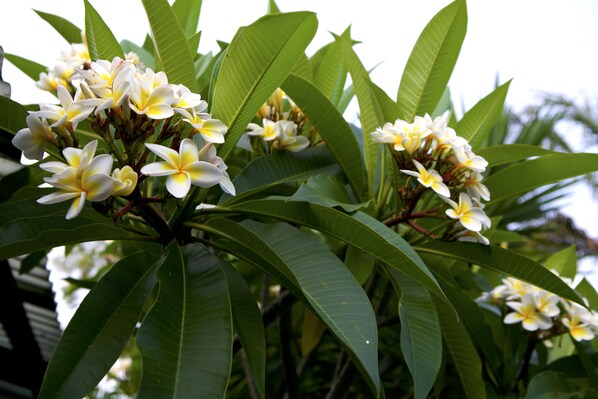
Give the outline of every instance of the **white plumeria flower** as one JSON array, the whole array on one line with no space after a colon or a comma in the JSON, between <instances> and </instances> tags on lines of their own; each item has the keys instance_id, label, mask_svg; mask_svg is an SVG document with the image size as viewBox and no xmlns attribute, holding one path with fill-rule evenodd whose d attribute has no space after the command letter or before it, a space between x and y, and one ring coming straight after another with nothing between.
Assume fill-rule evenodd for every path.
<instances>
[{"instance_id":1,"label":"white plumeria flower","mask_svg":"<svg viewBox=\"0 0 598 399\"><path fill-rule=\"evenodd\" d=\"M405 170L401 169L401 173L402 172L411 176L417 177L417 180L425 187L432 188L435 192L444 197L450 198L450 193L449 189L443 182L442 176L434 169L426 170L422 164L415 160L413 162L419 172L409 170Z\"/></svg>"},{"instance_id":2,"label":"white plumeria flower","mask_svg":"<svg viewBox=\"0 0 598 399\"><path fill-rule=\"evenodd\" d=\"M204 161L200 161L197 146L191 139L182 139L178 152L165 146L154 144L144 144L148 149L165 161L157 162L146 165L141 169L141 173L150 176L168 176L166 184L166 188L174 197L181 198L185 197L189 191L192 185L203 187L210 187L220 182L222 178L222 173L216 166Z\"/></svg>"},{"instance_id":3,"label":"white plumeria flower","mask_svg":"<svg viewBox=\"0 0 598 399\"><path fill-rule=\"evenodd\" d=\"M174 100L171 107L175 108L187 109L196 107L205 104L207 108L207 103L201 99L201 95L192 92L185 86L181 84L173 87L174 96Z\"/></svg>"},{"instance_id":4,"label":"white plumeria flower","mask_svg":"<svg viewBox=\"0 0 598 399\"><path fill-rule=\"evenodd\" d=\"M174 94L170 86L166 85L159 86L154 89L149 85L134 78L131 83L130 92L130 108L136 113L140 115L145 115L152 119L165 119L171 117L174 113L171 104L174 98Z\"/></svg>"},{"instance_id":5,"label":"white plumeria flower","mask_svg":"<svg viewBox=\"0 0 598 399\"><path fill-rule=\"evenodd\" d=\"M23 152L23 154L26 158L31 159L41 160L43 157L45 145L49 143L58 146L55 135L45 120L33 115L28 115L26 119L27 127L18 131L12 140L12 144Z\"/></svg>"},{"instance_id":6,"label":"white plumeria flower","mask_svg":"<svg viewBox=\"0 0 598 399\"><path fill-rule=\"evenodd\" d=\"M93 202L106 200L111 194L113 189L113 179L109 176L113 161L111 155L105 154L94 157L97 141L95 140L86 145L82 150L70 147L65 149L63 153L68 164L60 162L50 162L40 165L44 169L55 173L52 177L44 178L44 182L60 190L40 198L38 202L42 204L51 204L69 200L73 200L65 219L72 219L81 213L86 199Z\"/></svg>"},{"instance_id":7,"label":"white plumeria flower","mask_svg":"<svg viewBox=\"0 0 598 399\"><path fill-rule=\"evenodd\" d=\"M473 198L479 199L480 197L486 201L490 201L490 193L487 187L480 182L483 180L483 176L478 172L473 172L464 183L467 193Z\"/></svg>"},{"instance_id":8,"label":"white plumeria flower","mask_svg":"<svg viewBox=\"0 0 598 399\"><path fill-rule=\"evenodd\" d=\"M91 70L79 70L79 74L83 76L92 89L112 88L118 77L120 81L128 81L132 79L135 73L135 67L132 62L124 61L120 57L115 57L112 62L105 60L98 60L91 63Z\"/></svg>"},{"instance_id":9,"label":"white plumeria flower","mask_svg":"<svg viewBox=\"0 0 598 399\"><path fill-rule=\"evenodd\" d=\"M90 54L86 45L82 43L75 43L71 44L71 48L69 52L61 52L61 60L75 68L80 68L86 63L91 62Z\"/></svg>"},{"instance_id":10,"label":"white plumeria flower","mask_svg":"<svg viewBox=\"0 0 598 399\"><path fill-rule=\"evenodd\" d=\"M471 148L468 144L463 146L452 146L459 163L459 166L472 170L476 172L484 172L489 163L482 157L475 154L471 150Z\"/></svg>"},{"instance_id":11,"label":"white plumeria flower","mask_svg":"<svg viewBox=\"0 0 598 399\"><path fill-rule=\"evenodd\" d=\"M516 278L508 277L503 279L502 279L505 289L506 298L509 300L521 298L527 294L533 292L533 286Z\"/></svg>"},{"instance_id":12,"label":"white plumeria flower","mask_svg":"<svg viewBox=\"0 0 598 399\"><path fill-rule=\"evenodd\" d=\"M191 112L181 108L175 108L175 111L183 116L183 120L191 125L194 131L200 133L202 137L206 142L219 144L224 143L224 136L227 131L227 127L224 123L217 119L212 119L211 114L202 112L207 108L207 103L202 100L198 106L190 109Z\"/></svg>"},{"instance_id":13,"label":"white plumeria flower","mask_svg":"<svg viewBox=\"0 0 598 399\"><path fill-rule=\"evenodd\" d=\"M247 134L251 136L262 136L264 141L272 141L279 137L280 133L280 125L266 118L262 120L263 127L253 123L251 123L247 126L250 130Z\"/></svg>"},{"instance_id":14,"label":"white plumeria flower","mask_svg":"<svg viewBox=\"0 0 598 399\"><path fill-rule=\"evenodd\" d=\"M40 111L32 112L30 114L53 121L56 121L49 127L56 127L68 123L72 124L72 129L75 130L79 122L87 118L98 104L97 99L80 99L82 93L80 89L75 93L75 99L73 99L67 89L63 86L58 86L57 93L61 106L46 104L40 105Z\"/></svg>"},{"instance_id":15,"label":"white plumeria flower","mask_svg":"<svg viewBox=\"0 0 598 399\"><path fill-rule=\"evenodd\" d=\"M228 167L220 157L216 155L216 149L211 143L207 143L199 152L199 160L208 162L216 166L222 173L222 177L219 184L223 191L231 195L235 195L236 191L230 177L226 171Z\"/></svg>"},{"instance_id":16,"label":"white plumeria flower","mask_svg":"<svg viewBox=\"0 0 598 399\"><path fill-rule=\"evenodd\" d=\"M535 331L539 329L545 330L552 328L552 321L547 317L538 311L536 308L533 294L526 294L521 300L521 302L515 301L510 301L505 304L515 311L510 313L505 316L504 321L507 324L514 324L520 322L525 330L530 331Z\"/></svg>"},{"instance_id":17,"label":"white plumeria flower","mask_svg":"<svg viewBox=\"0 0 598 399\"><path fill-rule=\"evenodd\" d=\"M35 84L38 88L42 90L47 91L54 93L60 85L66 85L67 83L63 78L57 77L51 70L47 73L43 73L45 72L40 73L39 80Z\"/></svg>"},{"instance_id":18,"label":"white plumeria flower","mask_svg":"<svg viewBox=\"0 0 598 399\"><path fill-rule=\"evenodd\" d=\"M453 208L446 210L446 214L452 219L456 219L467 229L476 232L481 231L482 227L490 228L491 221L482 209L473 206L471 198L465 193L461 192L459 196L459 203L457 203L448 198L441 197Z\"/></svg>"},{"instance_id":19,"label":"white plumeria flower","mask_svg":"<svg viewBox=\"0 0 598 399\"><path fill-rule=\"evenodd\" d=\"M480 243L485 245L489 245L490 242L489 239L478 232L473 231L469 230L465 230L455 235L458 237L458 241L467 242Z\"/></svg>"},{"instance_id":20,"label":"white plumeria flower","mask_svg":"<svg viewBox=\"0 0 598 399\"><path fill-rule=\"evenodd\" d=\"M565 304L566 313L561 322L568 328L569 332L574 339L579 342L583 340L592 340L595 336L593 329L595 328L592 324L593 318L592 312L581 306L575 303L570 302Z\"/></svg>"},{"instance_id":21,"label":"white plumeria flower","mask_svg":"<svg viewBox=\"0 0 598 399\"><path fill-rule=\"evenodd\" d=\"M112 176L114 183L112 192L111 196L126 196L131 194L134 190L137 184L138 178L137 174L130 166L126 165L121 169L118 168L113 171Z\"/></svg>"},{"instance_id":22,"label":"white plumeria flower","mask_svg":"<svg viewBox=\"0 0 598 399\"><path fill-rule=\"evenodd\" d=\"M302 150L309 146L310 142L306 137L297 135L297 125L291 121L282 120L277 122L280 128L279 131L279 142L280 148L294 152L297 152Z\"/></svg>"},{"instance_id":23,"label":"white plumeria flower","mask_svg":"<svg viewBox=\"0 0 598 399\"><path fill-rule=\"evenodd\" d=\"M208 105L206 101L201 100L199 104L195 106L188 110L183 108L174 107L174 111L175 111L184 117L182 120L190 124L194 129L198 129L202 127L205 122L211 118L211 114L204 112L207 108Z\"/></svg>"},{"instance_id":24,"label":"white plumeria flower","mask_svg":"<svg viewBox=\"0 0 598 399\"><path fill-rule=\"evenodd\" d=\"M147 68L143 74L137 74L136 77L138 81L142 82L143 87L148 91L148 93L157 88L164 85L168 85L168 79L165 73L161 71L156 73L151 69Z\"/></svg>"},{"instance_id":25,"label":"white plumeria flower","mask_svg":"<svg viewBox=\"0 0 598 399\"><path fill-rule=\"evenodd\" d=\"M425 118L421 117L416 117L412 124L398 118L393 124L387 123L381 128L376 129L376 132L371 134L373 141L392 144L395 151L406 151L412 154L421 146L421 140L431 134L431 130L427 128L427 122Z\"/></svg>"},{"instance_id":26,"label":"white plumeria flower","mask_svg":"<svg viewBox=\"0 0 598 399\"><path fill-rule=\"evenodd\" d=\"M544 290L538 289L534 294L534 299L536 308L539 312L545 316L550 317L554 317L560 315L560 310L558 306L559 300L558 296Z\"/></svg>"}]
</instances>

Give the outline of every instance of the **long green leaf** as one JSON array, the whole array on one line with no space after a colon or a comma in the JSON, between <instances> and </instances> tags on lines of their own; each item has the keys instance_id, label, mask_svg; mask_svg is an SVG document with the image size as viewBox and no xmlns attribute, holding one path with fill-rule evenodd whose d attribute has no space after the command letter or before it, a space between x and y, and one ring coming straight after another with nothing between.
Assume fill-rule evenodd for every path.
<instances>
[{"instance_id":1,"label":"long green leaf","mask_svg":"<svg viewBox=\"0 0 598 399\"><path fill-rule=\"evenodd\" d=\"M532 157L542 156L552 154L558 154L556 152L539 147L525 144L501 144L488 147L475 151L477 155L481 156L488 161L490 167L497 166L526 159Z\"/></svg>"},{"instance_id":2,"label":"long green leaf","mask_svg":"<svg viewBox=\"0 0 598 399\"><path fill-rule=\"evenodd\" d=\"M390 280L396 288L400 295L399 312L401 323L401 347L403 355L414 381L414 398L419 399L425 399L435 383L442 361L442 341L439 316L430 293L421 286L394 269L388 268L388 275ZM454 313L449 310L446 316L455 318ZM447 304L446 308L451 309Z\"/></svg>"},{"instance_id":3,"label":"long green leaf","mask_svg":"<svg viewBox=\"0 0 598 399\"><path fill-rule=\"evenodd\" d=\"M144 320L139 330L137 341L143 357L143 375L139 389L139 397L162 398L181 398L186 397L209 398L223 398L225 393L232 361L232 324L229 297L224 273L221 269L218 261L207 248L200 244L193 244L180 248L175 242L168 246L168 254L157 274L160 286L158 299Z\"/></svg>"},{"instance_id":4,"label":"long green leaf","mask_svg":"<svg viewBox=\"0 0 598 399\"><path fill-rule=\"evenodd\" d=\"M313 60L318 63L314 76L314 83L320 90L336 106L339 102L343 93L348 71L345 65L343 55L339 43L335 41L326 46L322 56L320 60ZM350 31L349 27L341 36L351 41Z\"/></svg>"},{"instance_id":5,"label":"long green leaf","mask_svg":"<svg viewBox=\"0 0 598 399\"><path fill-rule=\"evenodd\" d=\"M62 17L55 15L36 10L34 10L39 16L47 22L69 43L82 43L82 30L72 23L66 19Z\"/></svg>"},{"instance_id":6,"label":"long green leaf","mask_svg":"<svg viewBox=\"0 0 598 399\"><path fill-rule=\"evenodd\" d=\"M181 27L173 10L170 6L167 0L142 0L149 22L157 57L161 66L168 77L169 83L178 84L183 84L193 92L196 92L196 86L195 73L193 61L193 56L190 51L185 33Z\"/></svg>"},{"instance_id":7,"label":"long green leaf","mask_svg":"<svg viewBox=\"0 0 598 399\"><path fill-rule=\"evenodd\" d=\"M265 200L249 201L230 207L235 211L283 220L316 229L346 242L358 248L395 268L410 278L418 282L437 296L444 297L436 280L418 255L408 243L404 241L402 237L377 220L360 211L350 215L346 214L336 209L305 202L286 201L282 199L263 199Z\"/></svg>"},{"instance_id":8,"label":"long green leaf","mask_svg":"<svg viewBox=\"0 0 598 399\"><path fill-rule=\"evenodd\" d=\"M40 74L43 72L47 72L48 68L40 64L35 62L16 55L5 53L5 58L9 61L20 70L32 79L36 81L40 79Z\"/></svg>"},{"instance_id":9,"label":"long green leaf","mask_svg":"<svg viewBox=\"0 0 598 399\"><path fill-rule=\"evenodd\" d=\"M574 279L577 274L577 265L578 259L575 244L568 247L551 255L544 263L544 266L549 270L553 270L559 273L560 276L568 277L569 278Z\"/></svg>"},{"instance_id":10,"label":"long green leaf","mask_svg":"<svg viewBox=\"0 0 598 399\"><path fill-rule=\"evenodd\" d=\"M155 264L160 258L145 252L140 252L129 256L116 263L86 296L62 336L49 363L40 393L39 398L79 399L89 393L107 373L121 353L134 330L147 298L155 283Z\"/></svg>"},{"instance_id":11,"label":"long green leaf","mask_svg":"<svg viewBox=\"0 0 598 399\"><path fill-rule=\"evenodd\" d=\"M172 9L179 23L183 30L187 38L196 34L202 4L202 0L176 0L172 5Z\"/></svg>"},{"instance_id":12,"label":"long green leaf","mask_svg":"<svg viewBox=\"0 0 598 399\"><path fill-rule=\"evenodd\" d=\"M438 315L441 327L442 335L457 369L463 388L468 399L486 399L486 394L485 383L482 377L482 363L468 332L462 323L452 313L450 308L442 301L433 298L438 311Z\"/></svg>"},{"instance_id":13,"label":"long green leaf","mask_svg":"<svg viewBox=\"0 0 598 399\"><path fill-rule=\"evenodd\" d=\"M346 37L334 36L340 47L344 61L351 76L355 93L357 97L360 113L360 117L362 129L364 154L367 177L367 185L369 198L373 198L374 188L374 177L376 174L377 166L379 159L379 145L371 140L370 135L377 128L387 122L375 92L372 89L369 74L352 48L352 41Z\"/></svg>"},{"instance_id":14,"label":"long green leaf","mask_svg":"<svg viewBox=\"0 0 598 399\"><path fill-rule=\"evenodd\" d=\"M365 182L365 168L358 143L351 128L337 110L332 102L315 86L304 78L291 74L283 84L282 88L305 113L339 163L356 196L360 198Z\"/></svg>"},{"instance_id":15,"label":"long green leaf","mask_svg":"<svg viewBox=\"0 0 598 399\"><path fill-rule=\"evenodd\" d=\"M433 241L419 247L415 247L416 251L456 259L475 264L493 271L511 276L529 283L585 306L579 295L570 287L558 277L536 262L526 257L499 247L471 243L455 242L451 243L439 241Z\"/></svg>"},{"instance_id":16,"label":"long green leaf","mask_svg":"<svg viewBox=\"0 0 598 399\"><path fill-rule=\"evenodd\" d=\"M124 58L124 54L120 45L109 28L99 14L93 7L88 0L84 0L85 10L85 26L86 38L90 56L93 61L100 59L111 61L115 57L119 57Z\"/></svg>"},{"instance_id":17,"label":"long green leaf","mask_svg":"<svg viewBox=\"0 0 598 399\"><path fill-rule=\"evenodd\" d=\"M264 397L265 393L265 378L266 350L265 331L260 312L257 303L245 281L239 272L231 266L224 262L220 262L221 267L225 274L227 282L229 295L232 309L232 317L235 330L242 344L247 356L248 362L254 375L253 380L261 396Z\"/></svg>"},{"instance_id":18,"label":"long green leaf","mask_svg":"<svg viewBox=\"0 0 598 399\"><path fill-rule=\"evenodd\" d=\"M0 96L0 129L8 132L14 135L21 129L27 127L26 122L26 117L28 116L28 112L26 108L20 104L6 97Z\"/></svg>"},{"instance_id":19,"label":"long green leaf","mask_svg":"<svg viewBox=\"0 0 598 399\"><path fill-rule=\"evenodd\" d=\"M240 224L226 219L216 219L207 224L225 237L232 239L236 245L244 247L262 260L255 265L272 273L272 268L276 269L273 274L275 278L282 275L285 281L291 282L287 288L306 303L322 320L333 334L342 342L376 395L380 392L377 353L378 340L375 316L368 297L352 275L338 258L320 241L284 223L262 224L252 221L246 221Z\"/></svg>"},{"instance_id":20,"label":"long green leaf","mask_svg":"<svg viewBox=\"0 0 598 399\"><path fill-rule=\"evenodd\" d=\"M212 114L228 126L227 139L219 150L219 155L225 160L260 107L281 84L292 70L315 34L317 27L317 19L313 13L305 12L268 14L250 25L239 30L228 47L226 56L222 63L213 92Z\"/></svg>"},{"instance_id":21,"label":"long green leaf","mask_svg":"<svg viewBox=\"0 0 598 399\"><path fill-rule=\"evenodd\" d=\"M136 239L134 234L115 225L113 221L86 207L76 219L66 220L65 216L69 205L65 203L49 205L42 205L37 203L37 199L53 190L26 187L18 192L13 198L0 204L0 260L58 246L89 241L125 239Z\"/></svg>"},{"instance_id":22,"label":"long green leaf","mask_svg":"<svg viewBox=\"0 0 598 399\"><path fill-rule=\"evenodd\" d=\"M491 195L491 202L497 201L517 195L525 193L535 188L569 178L597 171L598 169L598 154L586 153L580 153L576 154L560 154L548 155L535 159L513 165L499 171L487 178L484 182L490 191Z\"/></svg>"},{"instance_id":23,"label":"long green leaf","mask_svg":"<svg viewBox=\"0 0 598 399\"><path fill-rule=\"evenodd\" d=\"M404 69L397 96L401 118L411 123L415 116L433 112L444 92L458 57L465 35L467 27L467 15L466 4L464 0L456 0L436 14L424 29L417 41Z\"/></svg>"},{"instance_id":24,"label":"long green leaf","mask_svg":"<svg viewBox=\"0 0 598 399\"><path fill-rule=\"evenodd\" d=\"M502 115L504 104L511 80L498 87L492 92L481 100L472 108L466 113L456 126L456 130L460 136L469 141L470 145L474 148L479 148L485 141L491 129Z\"/></svg>"},{"instance_id":25,"label":"long green leaf","mask_svg":"<svg viewBox=\"0 0 598 399\"><path fill-rule=\"evenodd\" d=\"M265 190L281 183L301 181L316 175L334 175L340 172L334 158L325 146L313 147L297 153L289 152L277 152L257 158L247 165L237 176L233 181L236 191L236 196L224 194L219 201L222 204L230 204L238 202L257 192Z\"/></svg>"}]
</instances>

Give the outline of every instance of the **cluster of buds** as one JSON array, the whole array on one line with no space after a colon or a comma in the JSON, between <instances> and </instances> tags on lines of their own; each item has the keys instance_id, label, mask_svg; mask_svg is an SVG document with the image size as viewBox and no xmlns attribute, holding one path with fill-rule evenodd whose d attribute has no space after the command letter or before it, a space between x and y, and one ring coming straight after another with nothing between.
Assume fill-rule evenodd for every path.
<instances>
[{"instance_id":1,"label":"cluster of buds","mask_svg":"<svg viewBox=\"0 0 598 399\"><path fill-rule=\"evenodd\" d=\"M410 177L415 177L418 183L412 183L411 178L400 192L401 200L407 205L403 212L402 218L409 220L419 199L427 188L431 189L451 207L444 213L454 221L445 234L445 238L450 239L454 237L462 241L489 243L488 239L481 234L482 230L490 227L491 223L483 209L484 205L481 201L490 199L490 193L486 186L482 184L482 175L488 164L486 160L475 154L466 139L457 135L454 129L448 127L446 117L440 116L433 119L427 113L424 117L416 116L412 124L398 118L394 123L388 123L371 134L372 141L386 144L390 147L399 170ZM455 232L454 228L457 223L465 229Z\"/></svg>"},{"instance_id":2,"label":"cluster of buds","mask_svg":"<svg viewBox=\"0 0 598 399\"><path fill-rule=\"evenodd\" d=\"M57 148L64 161L43 162L40 167L55 175L45 178L45 182L60 191L40 198L39 202L46 204L74 200L67 214L68 219L76 217L82 210L85 200L101 202L113 197L126 197L132 203L147 200L151 186L139 187L139 183L148 176L167 177L166 190L176 198L184 198L192 186L209 187L219 184L224 191L234 195L234 187L226 171L227 167L221 158L217 156L213 143L223 143L227 128L223 123L205 112L208 104L185 86L169 84L167 77L163 72L156 73L150 69L140 72L133 62L116 57L111 61L99 60L77 71L78 85L73 96L64 85L58 85L56 91L60 105L40 104L40 111L31 111L27 118L27 128L20 130L13 139L13 143L27 158L41 160L48 146ZM79 149L80 136L76 126L87 120L91 127L103 140L110 154L94 155L99 145L96 139ZM146 162L152 153L162 161L150 163ZM124 207L115 214L121 217L130 208ZM115 158L120 167L112 169Z\"/></svg>"},{"instance_id":3,"label":"cluster of buds","mask_svg":"<svg viewBox=\"0 0 598 399\"><path fill-rule=\"evenodd\" d=\"M249 123L247 135L253 139L251 147L258 152L262 149L268 152L275 150L287 150L295 152L301 151L310 145L310 138L301 135L307 118L303 113L279 87L270 97L266 103L258 110L257 116L262 122L262 126L254 123Z\"/></svg>"},{"instance_id":4,"label":"cluster of buds","mask_svg":"<svg viewBox=\"0 0 598 399\"><path fill-rule=\"evenodd\" d=\"M497 306L504 316L503 323L510 324L521 323L523 328L533 334L538 340L545 340L568 332L575 341L592 340L598 333L598 314L576 303L567 300L537 287L514 278L509 277L502 280L503 284L497 286L491 292L485 293L476 301L481 302L488 302ZM571 279L560 277L571 286Z\"/></svg>"}]
</instances>

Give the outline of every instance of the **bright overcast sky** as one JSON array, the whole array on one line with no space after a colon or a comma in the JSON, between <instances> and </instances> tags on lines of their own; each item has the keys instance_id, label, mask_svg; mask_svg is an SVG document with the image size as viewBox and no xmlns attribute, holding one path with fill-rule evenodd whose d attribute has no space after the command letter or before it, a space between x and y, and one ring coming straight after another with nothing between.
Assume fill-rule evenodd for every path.
<instances>
[{"instance_id":1,"label":"bright overcast sky","mask_svg":"<svg viewBox=\"0 0 598 399\"><path fill-rule=\"evenodd\" d=\"M463 48L450 84L456 103L464 102L468 109L493 89L497 74L501 83L513 78L507 102L518 107L533 103L540 91L562 93L577 99L598 95L598 52L596 48L598 37L598 0L468 0L469 25ZM317 36L308 50L309 54L332 39L328 31L339 33L351 24L354 38L362 42L355 49L368 69L383 61L372 75L373 80L394 98L406 60L420 32L435 13L448 4L448 0L277 0L281 11L309 10L317 12L320 24ZM19 0L3 6L0 27L0 44L6 52L20 55L50 67L54 66L60 51L69 49L67 43L30 9L35 9L63 16L83 29L83 0ZM204 0L199 29L203 31L200 51L216 50L216 39L230 41L239 26L250 24L267 10L267 0ZM109 25L118 40L128 39L141 45L148 28L141 0L89 0ZM2 77L12 85L12 99L24 103L53 101L49 94L39 92L32 81L6 62ZM586 216L577 218L580 226L589 230L593 236L598 236L598 225ZM576 206L567 208L571 215L575 209L597 208L586 192Z\"/></svg>"}]
</instances>

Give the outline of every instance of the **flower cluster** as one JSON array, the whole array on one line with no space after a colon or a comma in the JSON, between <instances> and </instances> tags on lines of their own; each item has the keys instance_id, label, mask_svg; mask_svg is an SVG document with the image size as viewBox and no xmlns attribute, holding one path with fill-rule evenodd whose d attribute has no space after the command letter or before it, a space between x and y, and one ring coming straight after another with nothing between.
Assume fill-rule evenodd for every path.
<instances>
[{"instance_id":1,"label":"flower cluster","mask_svg":"<svg viewBox=\"0 0 598 399\"><path fill-rule=\"evenodd\" d=\"M598 334L598 313L587 309L576 303L567 300L537 287L514 278L509 277L502 280L503 284L499 285L489 292L482 295L477 302L489 302L500 307L505 315L503 321L507 324L513 324L520 323L524 329L535 334L538 339L547 339L568 332L576 341L591 340ZM566 282L571 286L571 280L561 277Z\"/></svg>"},{"instance_id":2,"label":"flower cluster","mask_svg":"<svg viewBox=\"0 0 598 399\"><path fill-rule=\"evenodd\" d=\"M253 138L261 138L262 144L258 140L254 140L255 145L262 145L267 152L274 150L287 150L295 152L301 151L310 145L310 140L301 134L307 119L300 109L287 97L281 89L277 89L270 97L268 101L260 108L257 114L257 118L262 120L262 126L254 123L249 123L247 135Z\"/></svg>"},{"instance_id":3,"label":"flower cluster","mask_svg":"<svg viewBox=\"0 0 598 399\"><path fill-rule=\"evenodd\" d=\"M192 186L209 187L219 184L224 191L234 195L235 191L227 172L227 167L221 158L217 156L213 143L222 143L228 127L206 112L208 105L199 94L193 93L185 86L170 84L164 72L155 72L149 68L140 72L134 62L116 57L112 61L100 60L93 62L73 61L71 65L79 65L67 83L75 90L73 95L61 80L55 90L60 104L41 104L39 111L31 111L26 120L27 128L21 129L13 139L13 143L27 158L41 160L48 146L59 150L54 155L65 160L42 163L40 167L55 175L45 178L45 182L60 190L39 199L44 204L73 200L66 218L71 219L80 213L85 201L101 202L113 197L126 197L133 201L142 201L151 188L138 188L138 183L144 180L145 176L166 177L166 190L175 198L184 198ZM84 138L77 131L77 126L85 121L102 140L103 147L111 154L95 155L99 142L95 139L79 149L79 140ZM147 164L147 158L153 154L162 160ZM115 170L111 169L115 159L119 165Z\"/></svg>"},{"instance_id":4,"label":"flower cluster","mask_svg":"<svg viewBox=\"0 0 598 399\"><path fill-rule=\"evenodd\" d=\"M403 201L408 204L405 217L409 218L409 213L414 209L414 205L423 193L423 189L430 188L451 207L445 211L446 215L465 229L457 232L447 229L447 238L455 236L458 240L489 243L488 239L481 234L482 230L490 227L491 221L484 211L482 200L489 201L490 192L482 182L482 174L489 163L480 156L474 154L467 140L457 135L454 129L447 126L447 117L441 116L432 119L427 113L424 117L416 116L412 124L398 118L394 123L388 123L371 134L372 141L380 143L385 143L391 148L395 160L401 172L416 179L419 185L412 186L408 181L406 189L401 192Z\"/></svg>"}]
</instances>

